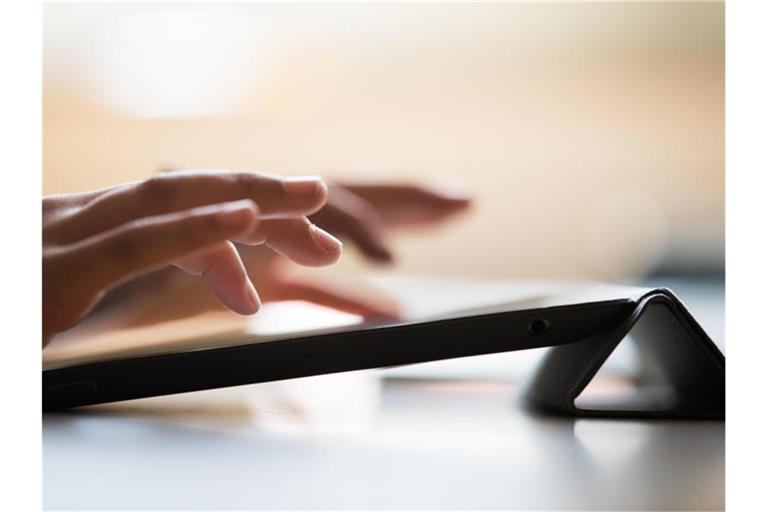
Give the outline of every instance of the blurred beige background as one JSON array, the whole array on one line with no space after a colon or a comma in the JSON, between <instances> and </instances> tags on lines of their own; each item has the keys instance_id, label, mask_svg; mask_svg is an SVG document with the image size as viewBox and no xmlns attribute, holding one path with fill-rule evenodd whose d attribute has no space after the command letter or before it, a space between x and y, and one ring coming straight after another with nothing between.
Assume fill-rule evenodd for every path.
<instances>
[{"instance_id":1,"label":"blurred beige background","mask_svg":"<svg viewBox=\"0 0 768 512\"><path fill-rule=\"evenodd\" d=\"M199 167L236 167L361 179L404 179L472 190L478 199L471 214L433 233L408 234L398 239L399 270L418 273L498 277L580 277L629 281L663 266L680 270L722 269L724 248L724 9L722 3L653 3L385 4L48 4L45 8L44 75L44 194L72 192L145 177L165 163ZM341 265L360 268L353 250Z\"/></svg>"}]
</instances>

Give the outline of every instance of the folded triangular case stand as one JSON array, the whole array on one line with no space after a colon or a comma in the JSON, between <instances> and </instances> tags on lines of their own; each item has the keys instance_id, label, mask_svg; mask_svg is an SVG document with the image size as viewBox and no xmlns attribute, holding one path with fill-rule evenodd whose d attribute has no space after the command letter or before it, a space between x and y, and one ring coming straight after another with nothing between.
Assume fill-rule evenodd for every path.
<instances>
[{"instance_id":1,"label":"folded triangular case stand","mask_svg":"<svg viewBox=\"0 0 768 512\"><path fill-rule=\"evenodd\" d=\"M523 392L522 399L527 408L539 413L586 417L723 419L725 415L725 357L675 295L667 289L657 289L642 295L634 311L621 326L596 333L578 342L551 348ZM610 354L630 334L640 354L641 370L636 380L637 392L618 403L579 405L576 399L587 386Z\"/></svg>"}]
</instances>

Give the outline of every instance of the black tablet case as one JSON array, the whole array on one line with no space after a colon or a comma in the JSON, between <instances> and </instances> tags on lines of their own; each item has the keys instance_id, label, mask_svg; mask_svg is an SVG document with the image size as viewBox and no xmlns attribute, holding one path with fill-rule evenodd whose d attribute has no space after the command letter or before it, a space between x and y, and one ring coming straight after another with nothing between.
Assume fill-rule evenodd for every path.
<instances>
[{"instance_id":1,"label":"black tablet case","mask_svg":"<svg viewBox=\"0 0 768 512\"><path fill-rule=\"evenodd\" d=\"M644 294L637 301L623 300L551 308L570 326L567 336L553 332L540 336L531 330L546 328L541 319L541 310L518 311L472 318L456 319L428 324L415 324L313 337L102 362L43 371L43 408L47 410L244 384L466 356L545 347L551 347L521 394L525 407L538 413L589 417L639 418L725 418L725 359L721 352L673 293L665 289L655 289ZM630 333L639 350L642 369L636 380L640 386L664 387L672 392L673 400L656 408L626 406L609 410L578 407L576 400L609 356ZM527 331L532 336L516 337L509 333Z\"/></svg>"},{"instance_id":2,"label":"black tablet case","mask_svg":"<svg viewBox=\"0 0 768 512\"><path fill-rule=\"evenodd\" d=\"M725 357L677 297L668 289L655 289L642 296L634 309L621 325L600 330L578 342L551 348L529 381L522 395L523 404L533 411L552 414L585 417L711 419L723 419L725 415ZM657 389L661 387L671 391L672 401L657 407L634 408L631 403L610 409L584 408L578 406L576 400L614 350L629 334L634 341L640 355L641 371L635 378L639 388Z\"/></svg>"}]
</instances>

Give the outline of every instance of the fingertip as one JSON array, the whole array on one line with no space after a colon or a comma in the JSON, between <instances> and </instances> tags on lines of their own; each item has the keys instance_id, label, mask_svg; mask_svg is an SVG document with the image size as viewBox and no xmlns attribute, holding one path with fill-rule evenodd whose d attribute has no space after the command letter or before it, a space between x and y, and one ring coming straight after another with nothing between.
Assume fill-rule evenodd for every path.
<instances>
[{"instance_id":1,"label":"fingertip","mask_svg":"<svg viewBox=\"0 0 768 512\"><path fill-rule=\"evenodd\" d=\"M467 197L468 198L453 198L448 200L447 205L449 209L456 211L460 211L468 209L472 206L473 202L471 198Z\"/></svg>"},{"instance_id":2,"label":"fingertip","mask_svg":"<svg viewBox=\"0 0 768 512\"><path fill-rule=\"evenodd\" d=\"M321 178L317 177L319 181L319 186L317 191L317 195L322 204L326 203L328 198L329 190L327 183Z\"/></svg>"},{"instance_id":3,"label":"fingertip","mask_svg":"<svg viewBox=\"0 0 768 512\"><path fill-rule=\"evenodd\" d=\"M374 261L378 263L384 264L388 264L393 263L395 259L394 255L390 249L383 245L376 245L366 247L363 251L367 257Z\"/></svg>"},{"instance_id":4,"label":"fingertip","mask_svg":"<svg viewBox=\"0 0 768 512\"><path fill-rule=\"evenodd\" d=\"M310 228L312 237L315 243L329 259L328 264L333 263L341 257L343 250L343 246L342 242L327 232L313 224Z\"/></svg>"},{"instance_id":5,"label":"fingertip","mask_svg":"<svg viewBox=\"0 0 768 512\"><path fill-rule=\"evenodd\" d=\"M324 180L318 176L300 176L285 179L283 182L284 189L289 196L307 203L306 206L306 214L314 213L324 206L328 197L328 187Z\"/></svg>"},{"instance_id":6,"label":"fingertip","mask_svg":"<svg viewBox=\"0 0 768 512\"><path fill-rule=\"evenodd\" d=\"M373 311L370 314L365 316L367 320L371 321L394 322L400 321L403 319L401 311L396 303L392 302L393 303L388 303Z\"/></svg>"},{"instance_id":7,"label":"fingertip","mask_svg":"<svg viewBox=\"0 0 768 512\"><path fill-rule=\"evenodd\" d=\"M470 206L472 202L471 196L467 194L458 192L441 192L436 196L440 203L447 207L457 209L462 209Z\"/></svg>"},{"instance_id":8,"label":"fingertip","mask_svg":"<svg viewBox=\"0 0 768 512\"><path fill-rule=\"evenodd\" d=\"M241 316L251 316L256 314L261 308L261 301L253 285L248 278L235 292L235 290L227 290L220 286L215 287L216 294L222 304L235 313Z\"/></svg>"},{"instance_id":9,"label":"fingertip","mask_svg":"<svg viewBox=\"0 0 768 512\"><path fill-rule=\"evenodd\" d=\"M255 202L249 199L226 203L220 207L217 213L217 220L224 228L231 229L235 232L239 233L248 230L253 229L258 222L258 217L259 209Z\"/></svg>"},{"instance_id":10,"label":"fingertip","mask_svg":"<svg viewBox=\"0 0 768 512\"><path fill-rule=\"evenodd\" d=\"M243 304L245 306L240 314L247 316L257 314L261 307L261 300L255 288L250 279L246 279L244 287L245 297Z\"/></svg>"},{"instance_id":11,"label":"fingertip","mask_svg":"<svg viewBox=\"0 0 768 512\"><path fill-rule=\"evenodd\" d=\"M240 201L237 201L237 203L241 203L243 209L249 210L253 215L255 217L257 217L259 213L259 208L256 202L251 199L245 199Z\"/></svg>"}]
</instances>

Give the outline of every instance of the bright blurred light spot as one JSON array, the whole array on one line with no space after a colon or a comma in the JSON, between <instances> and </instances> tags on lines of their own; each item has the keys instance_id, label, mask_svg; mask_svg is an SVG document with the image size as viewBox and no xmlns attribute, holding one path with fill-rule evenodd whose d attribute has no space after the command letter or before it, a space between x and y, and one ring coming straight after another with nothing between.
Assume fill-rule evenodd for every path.
<instances>
[{"instance_id":1,"label":"bright blurred light spot","mask_svg":"<svg viewBox=\"0 0 768 512\"><path fill-rule=\"evenodd\" d=\"M138 12L108 22L93 40L86 77L86 84L95 99L117 113L131 117L196 117L221 114L231 112L254 87L254 82L265 75L262 71L265 58L254 27L245 19L230 13L185 10L181 11Z\"/></svg>"},{"instance_id":2,"label":"bright blurred light spot","mask_svg":"<svg viewBox=\"0 0 768 512\"><path fill-rule=\"evenodd\" d=\"M255 335L265 336L280 335L292 335L297 332L312 331L355 325L364 321L361 316L342 312L331 308L304 301L281 301L264 304L258 314L248 319L249 323L248 332Z\"/></svg>"},{"instance_id":3,"label":"bright blurred light spot","mask_svg":"<svg viewBox=\"0 0 768 512\"><path fill-rule=\"evenodd\" d=\"M620 468L630 467L638 458L638 454L649 442L654 433L654 426L637 422L605 421L596 422L581 420L577 420L574 426L574 435L582 444L597 465L607 472L611 472Z\"/></svg>"}]
</instances>

